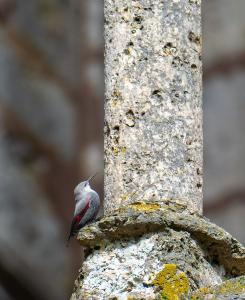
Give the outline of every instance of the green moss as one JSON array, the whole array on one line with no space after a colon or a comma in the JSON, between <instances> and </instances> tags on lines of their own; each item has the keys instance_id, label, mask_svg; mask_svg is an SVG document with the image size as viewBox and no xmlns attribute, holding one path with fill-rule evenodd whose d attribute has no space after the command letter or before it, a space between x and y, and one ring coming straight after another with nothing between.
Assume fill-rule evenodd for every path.
<instances>
[{"instance_id":1,"label":"green moss","mask_svg":"<svg viewBox=\"0 0 245 300\"><path fill-rule=\"evenodd\" d=\"M189 286L188 279L184 272L177 272L177 266L174 264L166 264L162 270L158 273L152 283L155 286L159 286L162 288L161 295L161 299L170 300L178 300L182 297L187 295L189 290Z\"/></svg>"}]
</instances>

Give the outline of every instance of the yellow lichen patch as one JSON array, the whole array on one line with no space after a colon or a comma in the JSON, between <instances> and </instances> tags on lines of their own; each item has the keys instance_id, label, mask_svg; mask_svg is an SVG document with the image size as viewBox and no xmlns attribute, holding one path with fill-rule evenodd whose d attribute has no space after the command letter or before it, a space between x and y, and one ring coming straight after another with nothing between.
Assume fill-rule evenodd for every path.
<instances>
[{"instance_id":1,"label":"yellow lichen patch","mask_svg":"<svg viewBox=\"0 0 245 300\"><path fill-rule=\"evenodd\" d=\"M115 107L119 105L122 99L122 95L120 90L116 89L115 88L112 94L112 106Z\"/></svg>"},{"instance_id":2,"label":"yellow lichen patch","mask_svg":"<svg viewBox=\"0 0 245 300\"><path fill-rule=\"evenodd\" d=\"M154 203L138 202L132 204L129 206L136 210L143 211L152 211L160 209L160 204Z\"/></svg>"},{"instance_id":3,"label":"yellow lichen patch","mask_svg":"<svg viewBox=\"0 0 245 300\"><path fill-rule=\"evenodd\" d=\"M116 147L112 147L114 148L112 149L114 154L117 155L119 151L120 150Z\"/></svg>"},{"instance_id":4,"label":"yellow lichen patch","mask_svg":"<svg viewBox=\"0 0 245 300\"><path fill-rule=\"evenodd\" d=\"M219 296L229 296L234 294L239 295L245 292L245 277L241 277L239 278L233 279L223 282L221 285L217 286L203 287L199 289L192 294L191 300L198 300L205 299L205 296L209 295L208 296L211 300L218 299Z\"/></svg>"},{"instance_id":5,"label":"yellow lichen patch","mask_svg":"<svg viewBox=\"0 0 245 300\"><path fill-rule=\"evenodd\" d=\"M226 295L232 293L240 293L245 292L245 280L241 281L237 280L238 281L228 281L223 283L218 290L218 293L224 295Z\"/></svg>"},{"instance_id":6,"label":"yellow lichen patch","mask_svg":"<svg viewBox=\"0 0 245 300\"><path fill-rule=\"evenodd\" d=\"M203 287L199 289L192 295L191 300L197 300L201 298L199 297L202 297L210 293L210 289L207 287Z\"/></svg>"},{"instance_id":7,"label":"yellow lichen patch","mask_svg":"<svg viewBox=\"0 0 245 300\"><path fill-rule=\"evenodd\" d=\"M118 155L120 151L123 155L124 154L126 153L126 147L122 146L124 147L114 147L116 146L112 147L112 150L115 155Z\"/></svg>"},{"instance_id":8,"label":"yellow lichen patch","mask_svg":"<svg viewBox=\"0 0 245 300\"><path fill-rule=\"evenodd\" d=\"M112 107L116 107L119 106L120 102L118 101L119 100L113 99L111 103L112 103Z\"/></svg>"},{"instance_id":9,"label":"yellow lichen patch","mask_svg":"<svg viewBox=\"0 0 245 300\"><path fill-rule=\"evenodd\" d=\"M127 201L130 199L132 200L132 197L137 193L135 192L131 192L133 193L128 193L123 195L120 197L122 201L126 202Z\"/></svg>"},{"instance_id":10,"label":"yellow lichen patch","mask_svg":"<svg viewBox=\"0 0 245 300\"><path fill-rule=\"evenodd\" d=\"M132 194L130 193L126 194L125 194L120 197L121 199L121 201L125 202L129 199Z\"/></svg>"},{"instance_id":11,"label":"yellow lichen patch","mask_svg":"<svg viewBox=\"0 0 245 300\"><path fill-rule=\"evenodd\" d=\"M180 298L186 295L187 295L189 288L188 279L184 272L177 272L177 266L174 264L166 264L163 269L156 276L152 283L155 286L160 286L162 289L161 293L161 297L162 299L171 300L179 300L183 298Z\"/></svg>"},{"instance_id":12,"label":"yellow lichen patch","mask_svg":"<svg viewBox=\"0 0 245 300\"><path fill-rule=\"evenodd\" d=\"M126 152L126 147L124 145L121 149L122 153L125 154Z\"/></svg>"},{"instance_id":13,"label":"yellow lichen patch","mask_svg":"<svg viewBox=\"0 0 245 300\"><path fill-rule=\"evenodd\" d=\"M112 95L113 97L120 98L122 96L121 91L117 90L119 89L114 89Z\"/></svg>"}]
</instances>

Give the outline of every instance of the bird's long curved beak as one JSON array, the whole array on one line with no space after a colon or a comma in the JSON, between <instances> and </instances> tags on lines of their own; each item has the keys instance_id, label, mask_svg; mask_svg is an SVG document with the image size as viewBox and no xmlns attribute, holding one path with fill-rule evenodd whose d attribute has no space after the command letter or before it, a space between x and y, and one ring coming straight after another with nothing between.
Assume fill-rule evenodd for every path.
<instances>
[{"instance_id":1,"label":"bird's long curved beak","mask_svg":"<svg viewBox=\"0 0 245 300\"><path fill-rule=\"evenodd\" d=\"M89 182L94 179L94 177L99 173L97 172L91 176L87 179L87 182Z\"/></svg>"}]
</instances>

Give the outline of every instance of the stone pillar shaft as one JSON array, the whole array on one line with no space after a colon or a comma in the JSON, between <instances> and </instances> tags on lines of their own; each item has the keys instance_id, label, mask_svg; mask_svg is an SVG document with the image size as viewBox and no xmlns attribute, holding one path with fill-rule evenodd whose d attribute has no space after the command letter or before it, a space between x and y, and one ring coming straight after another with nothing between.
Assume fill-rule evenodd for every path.
<instances>
[{"instance_id":1,"label":"stone pillar shaft","mask_svg":"<svg viewBox=\"0 0 245 300\"><path fill-rule=\"evenodd\" d=\"M79 243L91 250L80 271L71 300L111 300L206 299L206 293L217 295L217 299L223 299L222 294L227 294L226 287L234 286L234 281L223 283L223 279L245 274L245 250L233 237L198 214L202 211L202 120L201 97L201 73L200 0L105 0L105 36L106 48L105 63L106 85L105 123L105 216L98 221L83 228L78 234ZM245 279L241 277L230 294L242 294L245 288L243 283ZM213 290L208 287L216 285Z\"/></svg>"},{"instance_id":2,"label":"stone pillar shaft","mask_svg":"<svg viewBox=\"0 0 245 300\"><path fill-rule=\"evenodd\" d=\"M106 90L105 111L105 213L107 214L119 207L138 200L180 200L187 204L188 208L193 211L202 212L202 156L203 152L202 133L202 119L201 52L201 0L114 0L105 0L105 86Z\"/></svg>"}]
</instances>

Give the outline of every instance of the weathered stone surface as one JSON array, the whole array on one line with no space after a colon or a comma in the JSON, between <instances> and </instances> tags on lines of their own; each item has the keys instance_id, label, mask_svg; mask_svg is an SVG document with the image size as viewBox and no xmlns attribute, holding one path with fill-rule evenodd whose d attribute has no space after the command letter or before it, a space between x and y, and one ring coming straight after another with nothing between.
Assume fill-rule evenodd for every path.
<instances>
[{"instance_id":1,"label":"weathered stone surface","mask_svg":"<svg viewBox=\"0 0 245 300\"><path fill-rule=\"evenodd\" d=\"M189 212L186 206L179 203L165 202L156 201L158 202L137 202L121 208L110 215L106 216L96 223L89 225L79 232L78 239L82 246L93 247L99 246L104 247L110 241L117 241L123 239L136 238L147 232L164 232L169 229L187 232L200 246L206 253L205 255L209 261L215 261L224 267L226 273L234 275L240 275L245 274L245 248L228 233L216 225L210 222L205 218L197 214Z\"/></svg>"},{"instance_id":2,"label":"weathered stone surface","mask_svg":"<svg viewBox=\"0 0 245 300\"><path fill-rule=\"evenodd\" d=\"M71 300L116 299L120 300L129 299L186 299L190 299L192 293L198 289L220 284L228 276L245 275L245 248L229 234L200 215L189 211L186 206L178 202L174 203L165 201L147 202L134 202L119 209L112 214L104 217L97 222L86 227L78 233L78 240L82 245L93 248L92 252L87 258L83 265L72 296Z\"/></svg>"},{"instance_id":3,"label":"weathered stone surface","mask_svg":"<svg viewBox=\"0 0 245 300\"><path fill-rule=\"evenodd\" d=\"M101 300L166 299L170 300L187 299L198 289L221 284L225 278L245 274L245 249L230 235L198 214L202 212L202 119L201 115L200 8L201 0L175 0L171 1L149 0L105 0L105 35L106 47L105 64L106 86L105 121L105 217L80 231L77 239L91 251L81 268L71 300Z\"/></svg>"},{"instance_id":4,"label":"weathered stone surface","mask_svg":"<svg viewBox=\"0 0 245 300\"><path fill-rule=\"evenodd\" d=\"M202 130L201 87L201 8L201 0L192 1L188 0L163 1L159 0L105 0L105 85L106 89L105 116L105 212L109 213L120 206L134 201L134 194L136 190L137 198L152 199L181 199L186 202L193 211L202 212Z\"/></svg>"},{"instance_id":5,"label":"weathered stone surface","mask_svg":"<svg viewBox=\"0 0 245 300\"><path fill-rule=\"evenodd\" d=\"M223 276L223 269L214 269L205 257L205 253L199 245L191 236L188 232L165 229L164 232L150 234L146 234L139 238L135 238L120 240L113 243L105 243L99 250L95 250L85 261L81 270L78 280L75 285L75 290L71 299L89 300L96 299L116 299L121 300L133 298L134 299L165 299L160 297L174 295L177 297L183 296L187 300L190 292L202 286L221 283ZM180 298L168 298L167 299L178 299Z\"/></svg>"},{"instance_id":6,"label":"weathered stone surface","mask_svg":"<svg viewBox=\"0 0 245 300\"><path fill-rule=\"evenodd\" d=\"M208 287L204 287L193 293L191 299L194 300L213 300L217 299L224 300L244 300L245 298L245 276L241 276L236 278L224 281L223 283L217 286Z\"/></svg>"}]
</instances>

